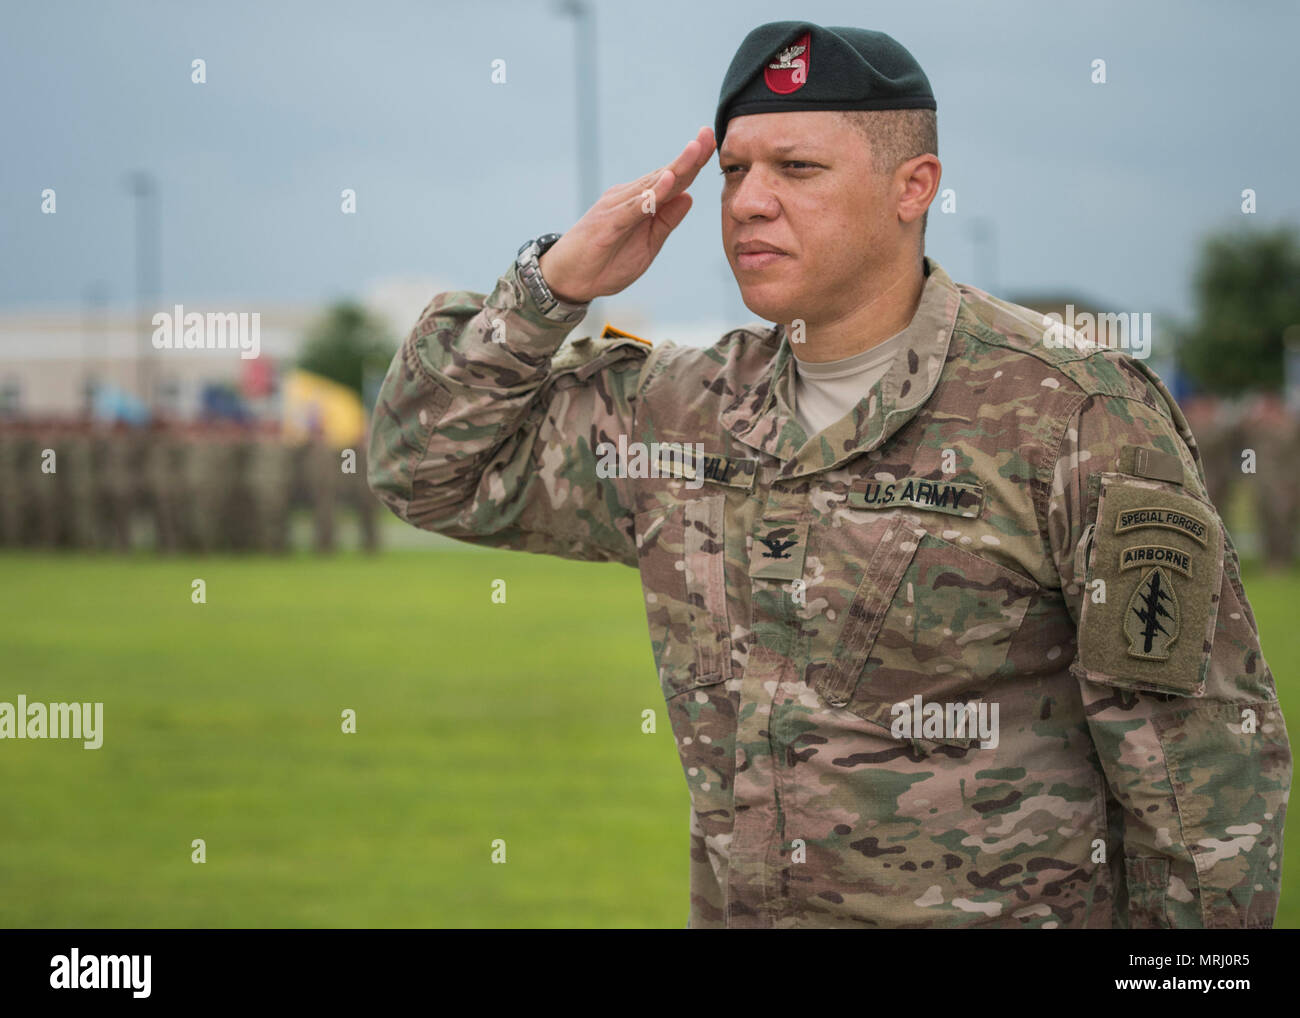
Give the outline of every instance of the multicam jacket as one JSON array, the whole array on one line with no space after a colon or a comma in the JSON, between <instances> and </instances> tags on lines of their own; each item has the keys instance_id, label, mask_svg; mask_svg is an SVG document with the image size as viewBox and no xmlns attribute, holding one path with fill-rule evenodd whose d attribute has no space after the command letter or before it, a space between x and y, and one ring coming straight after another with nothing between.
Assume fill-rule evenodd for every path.
<instances>
[{"instance_id":1,"label":"multicam jacket","mask_svg":"<svg viewBox=\"0 0 1300 1018\"><path fill-rule=\"evenodd\" d=\"M1141 363L1112 350L1046 341L1043 316L953 281L932 258L904 355L845 418L810 439L792 413L792 358L787 329L759 324L730 332L708 349L653 345L608 327L599 338L568 338L583 310L538 311L511 266L490 295L454 291L435 296L392 364L373 421L369 476L374 491L406 522L469 542L579 559L621 562L640 570L653 652L692 802L690 927L1271 927L1278 900L1292 753L1233 547L1207 494L1193 435L1163 384ZM600 468L619 441L663 461L664 470Z\"/></svg>"}]
</instances>

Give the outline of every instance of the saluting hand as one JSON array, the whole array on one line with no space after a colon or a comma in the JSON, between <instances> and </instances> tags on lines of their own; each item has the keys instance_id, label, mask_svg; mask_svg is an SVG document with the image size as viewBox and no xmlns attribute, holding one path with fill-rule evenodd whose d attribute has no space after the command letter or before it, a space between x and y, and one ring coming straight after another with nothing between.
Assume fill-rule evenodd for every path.
<instances>
[{"instance_id":1,"label":"saluting hand","mask_svg":"<svg viewBox=\"0 0 1300 1018\"><path fill-rule=\"evenodd\" d=\"M556 298L578 304L622 291L644 273L656 257L670 233L682 222L694 199L685 191L711 156L715 146L712 128L705 126L672 163L634 181L612 187L538 260L542 275Z\"/></svg>"}]
</instances>

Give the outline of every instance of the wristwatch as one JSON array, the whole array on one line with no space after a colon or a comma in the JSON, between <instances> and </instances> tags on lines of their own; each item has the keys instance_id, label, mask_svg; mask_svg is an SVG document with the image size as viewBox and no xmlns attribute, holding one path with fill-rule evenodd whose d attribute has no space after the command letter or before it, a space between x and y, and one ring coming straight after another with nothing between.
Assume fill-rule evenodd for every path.
<instances>
[{"instance_id":1,"label":"wristwatch","mask_svg":"<svg viewBox=\"0 0 1300 1018\"><path fill-rule=\"evenodd\" d=\"M561 235L557 233L549 233L526 242L519 249L516 262L518 276L542 314L549 318L560 320L568 318L586 309L587 303L577 304L560 300L553 294L542 275L538 262L541 256L559 240Z\"/></svg>"}]
</instances>

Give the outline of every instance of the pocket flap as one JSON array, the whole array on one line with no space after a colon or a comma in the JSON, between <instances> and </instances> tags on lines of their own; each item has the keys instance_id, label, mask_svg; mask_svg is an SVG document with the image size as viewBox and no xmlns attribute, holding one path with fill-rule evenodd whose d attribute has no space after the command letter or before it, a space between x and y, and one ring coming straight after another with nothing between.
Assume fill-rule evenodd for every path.
<instances>
[{"instance_id":1,"label":"pocket flap","mask_svg":"<svg viewBox=\"0 0 1300 1018\"><path fill-rule=\"evenodd\" d=\"M906 517L900 516L892 520L873 552L842 628L832 661L812 678L811 684L830 705L840 707L847 705L856 685L866 656L872 646L904 573L916 550L923 530L911 524Z\"/></svg>"}]
</instances>

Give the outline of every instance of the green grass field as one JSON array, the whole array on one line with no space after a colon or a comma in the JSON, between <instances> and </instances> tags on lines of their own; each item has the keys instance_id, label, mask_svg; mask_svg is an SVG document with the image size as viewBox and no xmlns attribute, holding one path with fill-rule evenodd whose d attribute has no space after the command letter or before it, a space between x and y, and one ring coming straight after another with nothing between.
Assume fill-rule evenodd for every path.
<instances>
[{"instance_id":1,"label":"green grass field","mask_svg":"<svg viewBox=\"0 0 1300 1018\"><path fill-rule=\"evenodd\" d=\"M653 668L637 574L624 567L460 548L319 559L167 559L10 554L0 557L0 700L104 701L104 746L92 752L71 741L6 741L0 745L0 927L450 926L455 927L683 927L687 914L687 795ZM1300 576L1251 573L1246 582L1288 718L1298 705ZM1300 926L1300 844L1289 822L1279 927ZM490 604L491 580L507 580L507 604ZM641 711L658 711L658 733L641 734ZM206 580L207 604L191 604L191 580ZM340 733L343 709L356 710L358 733ZM508 864L491 864L492 841L505 839ZM205 839L207 863L191 863L191 841Z\"/></svg>"}]
</instances>

